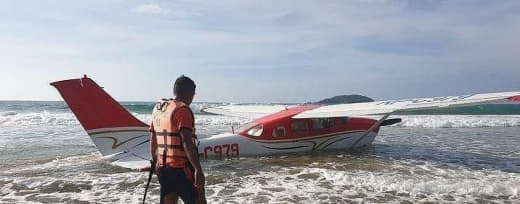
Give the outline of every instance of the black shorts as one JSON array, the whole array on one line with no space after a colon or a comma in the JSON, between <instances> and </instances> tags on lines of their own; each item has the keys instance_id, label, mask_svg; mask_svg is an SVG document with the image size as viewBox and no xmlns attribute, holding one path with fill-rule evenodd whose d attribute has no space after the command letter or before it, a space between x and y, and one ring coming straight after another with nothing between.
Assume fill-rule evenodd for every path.
<instances>
[{"instance_id":1,"label":"black shorts","mask_svg":"<svg viewBox=\"0 0 520 204\"><path fill-rule=\"evenodd\" d=\"M185 204L195 203L198 195L197 191L192 181L190 181L186 175L185 170L182 168L160 167L157 170L157 175L161 186L160 190L161 198L161 203L163 203L162 198L168 194L175 193L182 199Z\"/></svg>"}]
</instances>

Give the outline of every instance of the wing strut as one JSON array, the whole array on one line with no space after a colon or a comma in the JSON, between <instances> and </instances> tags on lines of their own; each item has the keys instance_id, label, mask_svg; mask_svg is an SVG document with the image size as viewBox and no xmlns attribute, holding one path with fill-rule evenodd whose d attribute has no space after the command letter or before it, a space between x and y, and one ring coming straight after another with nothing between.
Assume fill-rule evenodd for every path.
<instances>
[{"instance_id":1,"label":"wing strut","mask_svg":"<svg viewBox=\"0 0 520 204\"><path fill-rule=\"evenodd\" d=\"M391 114L392 113L387 113L379 120L375 123L366 131L364 135L363 135L351 145L350 149L352 149L364 138L368 135L375 129L379 127Z\"/></svg>"}]
</instances>

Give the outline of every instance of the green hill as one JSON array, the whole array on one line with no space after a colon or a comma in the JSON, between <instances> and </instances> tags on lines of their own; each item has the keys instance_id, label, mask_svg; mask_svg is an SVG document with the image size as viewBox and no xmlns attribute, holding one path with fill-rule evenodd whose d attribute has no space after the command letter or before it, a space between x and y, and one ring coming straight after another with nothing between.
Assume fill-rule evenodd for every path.
<instances>
[{"instance_id":1,"label":"green hill","mask_svg":"<svg viewBox=\"0 0 520 204\"><path fill-rule=\"evenodd\" d=\"M356 95L344 95L334 96L334 97L321 100L322 101L314 102L317 104L323 104L327 105L336 104L357 103L366 102L373 102L374 100L368 97L360 95L354 94Z\"/></svg>"}]
</instances>

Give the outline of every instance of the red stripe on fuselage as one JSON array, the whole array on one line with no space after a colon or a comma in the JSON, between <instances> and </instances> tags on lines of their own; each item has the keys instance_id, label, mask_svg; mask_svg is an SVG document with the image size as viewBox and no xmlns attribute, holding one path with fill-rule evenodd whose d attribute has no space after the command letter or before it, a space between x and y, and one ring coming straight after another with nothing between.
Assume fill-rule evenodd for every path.
<instances>
[{"instance_id":1,"label":"red stripe on fuselage","mask_svg":"<svg viewBox=\"0 0 520 204\"><path fill-rule=\"evenodd\" d=\"M337 132L321 135L317 135L305 137L295 138L290 138L274 140L267 140L257 139L250 137L247 138L250 139L256 142L265 143L291 143L303 141L313 140L325 138L330 137L336 137L342 135L355 133L366 132L366 130L348 130L350 131ZM377 132L372 132L377 134Z\"/></svg>"}]
</instances>

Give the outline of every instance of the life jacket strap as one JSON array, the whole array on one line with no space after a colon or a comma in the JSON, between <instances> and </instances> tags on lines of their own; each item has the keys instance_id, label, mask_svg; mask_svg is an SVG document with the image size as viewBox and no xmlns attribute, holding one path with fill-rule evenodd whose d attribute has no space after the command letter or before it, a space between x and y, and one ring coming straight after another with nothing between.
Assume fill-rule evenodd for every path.
<instances>
[{"instance_id":1,"label":"life jacket strap","mask_svg":"<svg viewBox=\"0 0 520 204\"><path fill-rule=\"evenodd\" d=\"M186 156L178 155L164 155L161 153L158 155L163 156L171 158L175 158L186 159L187 161L187 157ZM165 163L163 162L158 162L162 164L163 163ZM172 163L170 162L166 162L167 163Z\"/></svg>"},{"instance_id":2,"label":"life jacket strap","mask_svg":"<svg viewBox=\"0 0 520 204\"><path fill-rule=\"evenodd\" d=\"M154 133L158 136L166 136L179 137L181 136L179 132L157 132L153 131L151 132L156 132Z\"/></svg>"},{"instance_id":3,"label":"life jacket strap","mask_svg":"<svg viewBox=\"0 0 520 204\"><path fill-rule=\"evenodd\" d=\"M158 147L163 148L178 149L182 151L184 151L184 149L182 145L165 144L164 144L158 144Z\"/></svg>"}]
</instances>

